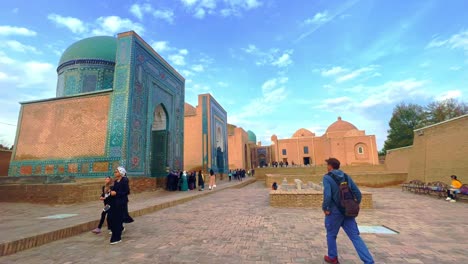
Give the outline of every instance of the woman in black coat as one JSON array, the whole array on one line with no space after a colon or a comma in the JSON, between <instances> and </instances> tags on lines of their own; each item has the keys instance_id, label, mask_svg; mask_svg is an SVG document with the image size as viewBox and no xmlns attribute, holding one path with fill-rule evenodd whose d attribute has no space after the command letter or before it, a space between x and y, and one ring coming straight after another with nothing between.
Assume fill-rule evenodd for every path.
<instances>
[{"instance_id":1,"label":"woman in black coat","mask_svg":"<svg viewBox=\"0 0 468 264\"><path fill-rule=\"evenodd\" d=\"M122 179L126 172L123 167L118 167L114 172L114 176L115 178L113 187L110 193L111 197L110 202L109 217L111 228L112 235L110 240L110 244L116 244L121 242L121 236L123 229L123 225L124 219L126 212L126 205L128 202L128 195L129 191L128 180Z\"/></svg>"}]
</instances>

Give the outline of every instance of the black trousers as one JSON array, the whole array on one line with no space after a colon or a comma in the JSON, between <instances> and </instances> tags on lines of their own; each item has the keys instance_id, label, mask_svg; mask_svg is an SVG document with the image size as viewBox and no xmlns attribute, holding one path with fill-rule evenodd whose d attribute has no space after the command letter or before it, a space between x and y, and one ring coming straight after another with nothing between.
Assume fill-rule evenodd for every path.
<instances>
[{"instance_id":1,"label":"black trousers","mask_svg":"<svg viewBox=\"0 0 468 264\"><path fill-rule=\"evenodd\" d=\"M129 202L125 203L124 210L124 215L123 222L126 223L130 223L134 222L133 218L129 215L128 210L128 203Z\"/></svg>"},{"instance_id":2,"label":"black trousers","mask_svg":"<svg viewBox=\"0 0 468 264\"><path fill-rule=\"evenodd\" d=\"M102 211L100 221L98 227L100 229L101 229L105 219L106 219L107 212L106 211ZM109 230L110 228L109 217L107 217L107 224Z\"/></svg>"},{"instance_id":3,"label":"black trousers","mask_svg":"<svg viewBox=\"0 0 468 264\"><path fill-rule=\"evenodd\" d=\"M109 241L113 242L121 240L121 236L123 228L123 224L124 216L125 212L123 211L125 210L124 205L115 205L110 208L109 213L109 220L112 233L111 240Z\"/></svg>"}]
</instances>

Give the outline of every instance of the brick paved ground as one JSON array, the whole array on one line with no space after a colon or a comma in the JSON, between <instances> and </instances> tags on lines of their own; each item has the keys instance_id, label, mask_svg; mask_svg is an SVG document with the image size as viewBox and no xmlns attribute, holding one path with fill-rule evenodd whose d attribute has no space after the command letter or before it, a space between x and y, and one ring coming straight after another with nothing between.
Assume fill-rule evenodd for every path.
<instances>
[{"instance_id":1,"label":"brick paved ground","mask_svg":"<svg viewBox=\"0 0 468 264\"><path fill-rule=\"evenodd\" d=\"M261 181L241 189L229 189L176 206L137 218L135 223L128 225L128 231L124 234L123 243L112 246L108 244L109 235L94 235L89 233L58 241L9 256L0 258L0 263L224 263L321 263L326 249L323 215L319 209L299 209L273 208L268 206L268 192ZM363 210L357 221L362 225L385 225L400 232L398 235L384 235L366 234L362 235L378 263L468 263L468 257L466 237L466 222L468 212L466 203L450 203L434 198L403 192L396 188L365 189L373 192L375 209ZM341 263L361 263L351 244L342 231L339 235L338 242Z\"/></svg>"}]
</instances>

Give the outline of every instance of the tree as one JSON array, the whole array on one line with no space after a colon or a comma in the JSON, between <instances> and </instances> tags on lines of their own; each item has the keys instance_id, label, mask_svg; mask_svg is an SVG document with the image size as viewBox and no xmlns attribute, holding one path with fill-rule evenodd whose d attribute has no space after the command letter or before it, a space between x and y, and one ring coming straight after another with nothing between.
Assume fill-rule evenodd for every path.
<instances>
[{"instance_id":1,"label":"tree","mask_svg":"<svg viewBox=\"0 0 468 264\"><path fill-rule=\"evenodd\" d=\"M448 120L468 113L468 105L463 102L459 102L452 98L441 101L436 101L429 104L425 107L425 125L429 125L434 124Z\"/></svg>"},{"instance_id":2,"label":"tree","mask_svg":"<svg viewBox=\"0 0 468 264\"><path fill-rule=\"evenodd\" d=\"M384 144L384 148L381 150L386 152L387 150L402 147L409 146L413 144L413 130L422 127L424 124L424 115L425 115L423 107L413 104L399 103L401 104L396 105L393 111L392 117L389 123L390 129L387 131L388 133L387 139Z\"/></svg>"}]
</instances>

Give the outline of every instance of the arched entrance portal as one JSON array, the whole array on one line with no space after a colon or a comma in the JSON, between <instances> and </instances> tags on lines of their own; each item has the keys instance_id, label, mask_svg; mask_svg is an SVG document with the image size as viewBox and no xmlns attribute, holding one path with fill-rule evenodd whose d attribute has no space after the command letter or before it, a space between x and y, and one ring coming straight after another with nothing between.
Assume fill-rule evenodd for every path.
<instances>
[{"instance_id":1,"label":"arched entrance portal","mask_svg":"<svg viewBox=\"0 0 468 264\"><path fill-rule=\"evenodd\" d=\"M167 161L168 141L168 116L164 106L161 104L155 108L154 115L154 119L151 130L151 168L150 167L152 177L165 176L166 172Z\"/></svg>"},{"instance_id":2,"label":"arched entrance portal","mask_svg":"<svg viewBox=\"0 0 468 264\"><path fill-rule=\"evenodd\" d=\"M216 131L216 164L219 173L223 173L224 169L224 157L225 153L224 148L224 139L221 127L217 126Z\"/></svg>"},{"instance_id":3,"label":"arched entrance portal","mask_svg":"<svg viewBox=\"0 0 468 264\"><path fill-rule=\"evenodd\" d=\"M258 157L259 161L259 166L261 167L265 167L267 165L266 160L266 156L264 154L260 154Z\"/></svg>"}]
</instances>

